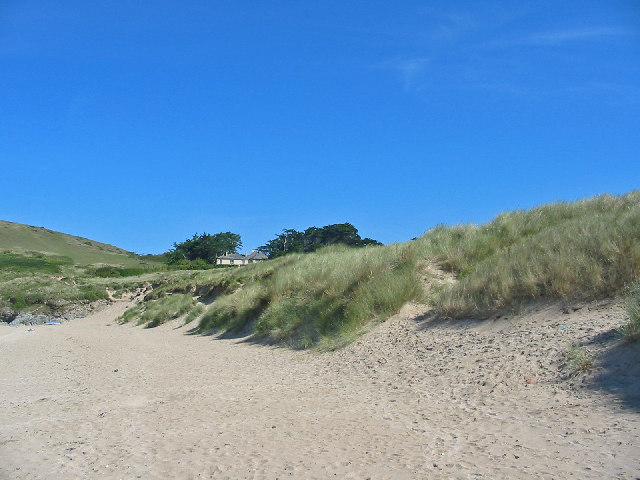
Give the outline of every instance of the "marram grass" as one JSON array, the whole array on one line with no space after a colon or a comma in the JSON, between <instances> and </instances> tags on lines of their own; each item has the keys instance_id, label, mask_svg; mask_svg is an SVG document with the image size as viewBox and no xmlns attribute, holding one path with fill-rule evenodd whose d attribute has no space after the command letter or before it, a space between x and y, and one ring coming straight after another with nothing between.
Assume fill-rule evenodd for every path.
<instances>
[{"instance_id":1,"label":"marram grass","mask_svg":"<svg viewBox=\"0 0 640 480\"><path fill-rule=\"evenodd\" d=\"M527 211L520 211L501 215L491 222L483 226L438 227L417 241L422 255L433 258L442 268L453 272L459 280L449 288L442 290L435 300L436 309L451 317L484 316L496 311L515 307L539 298L577 300L587 300L621 293L627 284L640 277L640 192L636 191L621 197L605 195L578 202L551 204Z\"/></svg>"},{"instance_id":2,"label":"marram grass","mask_svg":"<svg viewBox=\"0 0 640 480\"><path fill-rule=\"evenodd\" d=\"M126 323L136 319L138 325L144 325L148 328L156 327L166 322L180 317L186 314L186 319L195 312L195 314L202 311L202 306L188 294L177 294L177 293L139 304L128 310L116 320L120 323ZM193 320L192 316L189 321Z\"/></svg>"},{"instance_id":3,"label":"marram grass","mask_svg":"<svg viewBox=\"0 0 640 480\"><path fill-rule=\"evenodd\" d=\"M295 254L272 262L272 269L263 271L268 275L255 277L234 291L220 297L207 310L200 323L201 330L226 328L238 332L250 326L257 337L304 348L313 345L322 338L333 338L337 340L370 321L382 319L394 313L406 302L420 297L421 291L415 276L415 248L410 244L358 249L343 247L330 247L311 254Z\"/></svg>"},{"instance_id":4,"label":"marram grass","mask_svg":"<svg viewBox=\"0 0 640 480\"><path fill-rule=\"evenodd\" d=\"M485 225L438 226L412 242L359 249L335 246L309 254L294 254L259 264L228 270L178 274L152 293L151 300L173 292L208 297L210 304L199 318L199 332L226 330L251 334L256 338L302 348L320 345L324 348L332 348L350 341L374 322L383 320L395 313L408 301L426 301L443 316L484 318L496 312L517 308L536 299L588 300L622 293L627 285L640 277L640 191L621 196L604 195L572 203L564 202L503 214ZM454 279L450 282L439 280L432 269L425 269L424 265L435 265Z\"/></svg>"},{"instance_id":5,"label":"marram grass","mask_svg":"<svg viewBox=\"0 0 640 480\"><path fill-rule=\"evenodd\" d=\"M428 302L441 316L484 318L496 312L515 309L537 299L587 300L621 294L640 277L640 190L621 196L604 195L572 203L564 202L502 214L485 225L438 226L412 242L357 249L333 246L308 254L294 254L257 264L227 269L155 272L136 277L102 278L90 275L93 271L66 264L61 257L26 259L12 253L3 257L7 268L0 270L0 305L26 306L56 304L56 299L84 301L105 297L107 288L120 292L133 289L145 282L154 283L154 289L142 303L126 312L119 321L135 321L151 327L184 315L185 322L194 322L199 332L220 331L244 332L256 338L300 348L315 346L330 348L349 342L372 325L391 316L409 301ZM41 272L23 271L35 262L42 268ZM628 338L637 338L637 331L630 331ZM60 272L54 280L52 272Z\"/></svg>"}]
</instances>

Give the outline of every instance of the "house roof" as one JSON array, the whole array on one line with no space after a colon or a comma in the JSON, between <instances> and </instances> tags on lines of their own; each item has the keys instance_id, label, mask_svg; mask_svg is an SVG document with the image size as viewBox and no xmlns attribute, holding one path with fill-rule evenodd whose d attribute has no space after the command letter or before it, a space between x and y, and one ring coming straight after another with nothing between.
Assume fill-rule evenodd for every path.
<instances>
[{"instance_id":1,"label":"house roof","mask_svg":"<svg viewBox=\"0 0 640 480\"><path fill-rule=\"evenodd\" d=\"M265 254L257 252L258 251L253 251L250 255L245 255L236 253L232 253L219 256L218 259L235 260L265 260L268 258Z\"/></svg>"},{"instance_id":2,"label":"house roof","mask_svg":"<svg viewBox=\"0 0 640 480\"><path fill-rule=\"evenodd\" d=\"M221 259L227 259L240 260L245 259L245 256L241 254L235 253L230 253L232 254L227 254L219 256L218 258Z\"/></svg>"}]
</instances>

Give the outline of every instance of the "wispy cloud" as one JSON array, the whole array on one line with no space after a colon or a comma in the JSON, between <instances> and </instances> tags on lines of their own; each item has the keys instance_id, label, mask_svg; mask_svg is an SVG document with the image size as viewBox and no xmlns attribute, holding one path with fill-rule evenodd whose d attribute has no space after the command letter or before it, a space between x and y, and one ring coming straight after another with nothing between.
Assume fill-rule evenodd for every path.
<instances>
[{"instance_id":1,"label":"wispy cloud","mask_svg":"<svg viewBox=\"0 0 640 480\"><path fill-rule=\"evenodd\" d=\"M603 95L607 97L612 101L628 103L640 101L640 86L626 83L622 83L601 81L591 81L581 85L574 86L568 89L569 93L580 95Z\"/></svg>"},{"instance_id":2,"label":"wispy cloud","mask_svg":"<svg viewBox=\"0 0 640 480\"><path fill-rule=\"evenodd\" d=\"M486 43L481 47L488 48L502 47L539 46L557 46L574 42L601 40L610 37L617 37L630 35L633 33L624 28L607 26L594 26L586 28L573 28L542 32L537 32L524 35L517 37L497 39Z\"/></svg>"},{"instance_id":3,"label":"wispy cloud","mask_svg":"<svg viewBox=\"0 0 640 480\"><path fill-rule=\"evenodd\" d=\"M424 71L430 63L430 59L425 57L416 57L397 61L395 67L400 73L403 84L404 91L406 92L411 90L416 80Z\"/></svg>"},{"instance_id":4,"label":"wispy cloud","mask_svg":"<svg viewBox=\"0 0 640 480\"><path fill-rule=\"evenodd\" d=\"M574 29L569 29L535 34L521 40L525 43L544 45L557 45L557 44L577 41L601 39L605 37L620 36L628 35L630 32L624 29L617 27L590 27L592 28Z\"/></svg>"},{"instance_id":5,"label":"wispy cloud","mask_svg":"<svg viewBox=\"0 0 640 480\"><path fill-rule=\"evenodd\" d=\"M620 23L621 19L585 15L575 18L558 15L553 18L543 17L541 22L539 9L532 7L505 11L499 8L481 6L462 11L434 8L423 9L418 12L418 28L408 29L397 37L405 43L394 43L395 57L376 66L394 73L403 92L421 95L443 90L473 91L500 94L529 99L535 99L547 95L556 95L570 87L583 85L588 81L605 81L618 66L619 58L609 60L593 45L615 43L623 47L640 35L628 25ZM614 86L592 85L588 88L620 95L624 89ZM611 65L612 70L601 69L594 71L589 62L600 62Z\"/></svg>"},{"instance_id":6,"label":"wispy cloud","mask_svg":"<svg viewBox=\"0 0 640 480\"><path fill-rule=\"evenodd\" d=\"M404 92L409 92L415 90L421 83L425 75L433 61L430 57L415 56L413 57L406 57L398 58L367 66L367 68L390 71L394 73L400 81Z\"/></svg>"}]
</instances>

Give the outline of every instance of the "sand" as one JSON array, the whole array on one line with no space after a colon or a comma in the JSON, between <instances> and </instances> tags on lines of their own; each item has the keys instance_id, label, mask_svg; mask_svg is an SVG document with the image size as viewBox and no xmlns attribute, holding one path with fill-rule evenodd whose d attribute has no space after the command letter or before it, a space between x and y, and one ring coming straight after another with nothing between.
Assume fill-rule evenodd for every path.
<instances>
[{"instance_id":1,"label":"sand","mask_svg":"<svg viewBox=\"0 0 640 480\"><path fill-rule=\"evenodd\" d=\"M121 301L91 316L55 326L0 328L0 477L14 479L198 479L355 478L359 479L476 478L640 478L640 345L625 345L611 333L624 316L619 302L591 303L573 311L557 305L541 306L517 316L478 322L443 322L432 319L422 306L411 305L343 350L320 354L254 344L243 339L193 335L177 321L152 329L116 324L114 320L128 305ZM570 343L580 343L600 358L590 372L573 376L565 358Z\"/></svg>"}]
</instances>

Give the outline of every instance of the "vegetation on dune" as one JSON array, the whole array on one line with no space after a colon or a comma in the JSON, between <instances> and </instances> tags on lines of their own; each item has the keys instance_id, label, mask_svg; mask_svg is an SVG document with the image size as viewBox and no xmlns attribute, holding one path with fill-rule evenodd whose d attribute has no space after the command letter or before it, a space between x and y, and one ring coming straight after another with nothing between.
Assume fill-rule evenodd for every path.
<instances>
[{"instance_id":1,"label":"vegetation on dune","mask_svg":"<svg viewBox=\"0 0 640 480\"><path fill-rule=\"evenodd\" d=\"M574 375L577 375L588 372L594 365L594 357L583 347L572 344L567 353L568 362L572 369Z\"/></svg>"},{"instance_id":2,"label":"vegetation on dune","mask_svg":"<svg viewBox=\"0 0 640 480\"><path fill-rule=\"evenodd\" d=\"M38 271L44 273L56 274L61 272L62 267L68 265L72 265L72 258L61 256L49 256L36 252L29 252L26 254L13 253L9 251L0 252L0 270L15 272L27 272Z\"/></svg>"},{"instance_id":3,"label":"vegetation on dune","mask_svg":"<svg viewBox=\"0 0 640 480\"><path fill-rule=\"evenodd\" d=\"M203 308L190 294L174 294L146 302L140 303L127 311L117 320L121 323L126 323L136 318L138 325L144 325L148 328L156 327L168 321L179 317L185 315L201 312Z\"/></svg>"},{"instance_id":4,"label":"vegetation on dune","mask_svg":"<svg viewBox=\"0 0 640 480\"><path fill-rule=\"evenodd\" d=\"M400 244L354 248L344 245L331 245L310 253L291 253L260 263L235 268L147 273L141 276L125 277L126 268L88 268L65 264L63 259L35 257L27 260L11 254L0 258L6 264L13 263L13 274L6 268L0 279L0 303L8 301L8 293L17 303L20 290L34 296L19 301L25 304L40 302L46 305L54 298L87 298L104 295L107 287L120 292L149 280L155 286L142 303L126 312L121 321L134 321L153 327L180 316L189 322L199 319L196 330L203 333L213 330L252 333L254 338L283 343L298 348L317 346L331 348L349 341L369 326L394 314L408 301L429 302L437 313L450 318L471 317L481 318L543 298L579 301L620 294L630 287L629 322L623 333L630 339L636 339L640 330L640 287L632 282L640 280L640 191L621 196L604 195L577 202L549 204L529 210L506 213L483 225L438 226L414 241ZM39 262L40 273L14 277L20 268L29 268ZM50 272L64 271L64 279L52 280Z\"/></svg>"},{"instance_id":5,"label":"vegetation on dune","mask_svg":"<svg viewBox=\"0 0 640 480\"><path fill-rule=\"evenodd\" d=\"M329 346L339 343L369 322L382 319L394 313L406 302L420 297L421 291L415 276L415 250L411 244L355 249L342 246L328 247L315 253L291 255L270 263L271 269L263 268L263 275L220 297L210 306L200 322L200 329L224 328L238 332L251 325L256 336L299 347L308 347L322 340Z\"/></svg>"},{"instance_id":6,"label":"vegetation on dune","mask_svg":"<svg viewBox=\"0 0 640 480\"><path fill-rule=\"evenodd\" d=\"M0 279L0 306L9 306L16 311L25 310L43 312L60 310L63 306L71 302L93 301L108 298L106 289L88 282L74 283L68 280L57 280L43 275L32 275L27 277L9 278L4 273Z\"/></svg>"},{"instance_id":7,"label":"vegetation on dune","mask_svg":"<svg viewBox=\"0 0 640 480\"><path fill-rule=\"evenodd\" d=\"M286 256L281 264L273 262L269 274L250 281L238 279L241 288L226 292L208 308L201 321L201 329L216 328L243 329L250 326L257 337L264 337L302 347L322 342L339 343L369 322L385 317L397 311L406 301L425 298L443 315L455 318L469 316L486 317L498 311L516 308L539 298L578 301L620 294L629 283L640 276L640 191L619 197L605 195L573 203L556 203L529 210L502 214L486 225L441 226L433 229L417 240L406 244L362 249L330 248L311 254ZM454 277L454 282L428 281L429 290L422 293L417 274L425 264L434 263Z\"/></svg>"},{"instance_id":8,"label":"vegetation on dune","mask_svg":"<svg viewBox=\"0 0 640 480\"><path fill-rule=\"evenodd\" d=\"M9 307L15 311L23 311L49 313L62 313L68 305L80 302L89 302L109 298L108 289L117 295L134 289L149 281L155 281L153 274L146 273L158 268L147 266L143 268L113 266L103 267L88 267L75 265L70 257L55 256L34 252L23 254L2 251L0 255L0 307ZM114 271L116 275L104 278L103 271ZM122 274L133 273L129 269L134 269L137 275L126 277ZM167 276L166 272L158 275Z\"/></svg>"},{"instance_id":9,"label":"vegetation on dune","mask_svg":"<svg viewBox=\"0 0 640 480\"><path fill-rule=\"evenodd\" d=\"M396 312L405 302L421 298L422 291L416 277L416 248L411 244L354 249L343 246L332 246L311 254L294 254L274 260L234 269L175 273L174 278L158 286L138 308L128 311L121 321L135 320L147 324L158 314L160 318L156 325L176 316L165 313L174 307L164 300L179 295L196 296L210 304L201 316L197 330L203 333L212 330L245 331L265 340L285 343L298 348L304 348L320 343L327 349L349 340L363 327L375 320L381 320ZM195 315L190 311L187 320L192 320Z\"/></svg>"},{"instance_id":10,"label":"vegetation on dune","mask_svg":"<svg viewBox=\"0 0 640 480\"><path fill-rule=\"evenodd\" d=\"M627 284L640 276L640 191L618 197L605 195L573 203L550 204L527 211L518 211L501 215L487 225L477 226L436 227L416 242L422 256L433 258L442 268L455 274L458 281L449 288L442 290L434 299L435 308L450 317L485 316L502 309L512 308L538 298L578 300L586 300L621 293Z\"/></svg>"},{"instance_id":11,"label":"vegetation on dune","mask_svg":"<svg viewBox=\"0 0 640 480\"><path fill-rule=\"evenodd\" d=\"M104 265L106 266L92 267L87 267L86 272L87 276L92 276L104 278L111 278L128 277L139 276L148 273L166 270L164 266L160 265L140 267L126 267L110 265Z\"/></svg>"}]
</instances>

